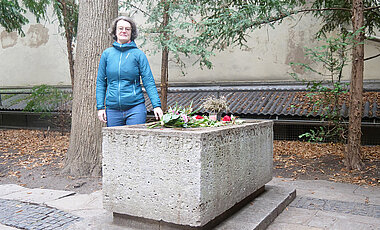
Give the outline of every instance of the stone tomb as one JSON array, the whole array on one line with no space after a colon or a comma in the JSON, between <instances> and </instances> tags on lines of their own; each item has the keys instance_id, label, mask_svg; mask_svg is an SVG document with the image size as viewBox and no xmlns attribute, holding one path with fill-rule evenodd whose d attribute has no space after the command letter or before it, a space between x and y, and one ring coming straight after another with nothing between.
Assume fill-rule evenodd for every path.
<instances>
[{"instance_id":1,"label":"stone tomb","mask_svg":"<svg viewBox=\"0 0 380 230\"><path fill-rule=\"evenodd\" d=\"M174 129L168 128L156 129L148 129L144 125L115 127L108 127L103 129L103 201L105 209L114 213L114 218L124 218L151 225L166 223L174 229L179 228L202 229L206 226L216 225L228 210L233 210L234 206L264 190L264 185L272 179L273 153L273 121L258 121L243 124L209 128Z\"/></svg>"}]
</instances>

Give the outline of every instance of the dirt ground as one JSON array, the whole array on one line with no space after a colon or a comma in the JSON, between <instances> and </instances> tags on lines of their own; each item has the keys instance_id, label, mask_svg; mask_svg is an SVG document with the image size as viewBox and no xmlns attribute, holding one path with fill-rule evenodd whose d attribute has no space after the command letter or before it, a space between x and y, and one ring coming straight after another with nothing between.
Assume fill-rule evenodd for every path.
<instances>
[{"instance_id":1,"label":"dirt ground","mask_svg":"<svg viewBox=\"0 0 380 230\"><path fill-rule=\"evenodd\" d=\"M63 175L61 172L64 162L64 158L67 151L69 139L69 134L62 135L58 132L50 132L35 130L0 130L0 184L16 184L30 188L42 188L74 191L78 193L89 193L101 189L101 177L73 177L69 175ZM337 144L317 144L295 141L274 141L274 177L280 177L296 179L321 180L326 180L372 186L380 186L380 146L367 146L361 148L364 155L365 169L362 171L348 171L342 163L344 146Z\"/></svg>"},{"instance_id":2,"label":"dirt ground","mask_svg":"<svg viewBox=\"0 0 380 230\"><path fill-rule=\"evenodd\" d=\"M361 149L365 166L362 171L354 170L347 170L343 162L345 145L341 144L327 143L320 144L297 141L274 141L274 176L297 179L316 180L325 180L363 185L376 186L380 186L380 145L372 146L362 146Z\"/></svg>"},{"instance_id":3,"label":"dirt ground","mask_svg":"<svg viewBox=\"0 0 380 230\"><path fill-rule=\"evenodd\" d=\"M0 184L16 184L30 188L41 188L73 191L79 193L89 193L101 189L101 177L75 177L68 175L63 175L61 172L64 162L64 157L67 151L69 140L69 134L62 135L58 132L51 132L36 130L0 130Z\"/></svg>"}]
</instances>

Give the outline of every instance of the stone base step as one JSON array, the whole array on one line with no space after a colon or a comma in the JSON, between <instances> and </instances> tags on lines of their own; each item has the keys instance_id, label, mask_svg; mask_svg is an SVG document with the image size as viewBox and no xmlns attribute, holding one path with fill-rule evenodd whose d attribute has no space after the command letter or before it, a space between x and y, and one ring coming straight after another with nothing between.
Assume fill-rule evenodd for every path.
<instances>
[{"instance_id":1,"label":"stone base step","mask_svg":"<svg viewBox=\"0 0 380 230\"><path fill-rule=\"evenodd\" d=\"M127 227L132 230L148 229L153 230L173 230L177 229L188 230L203 230L207 229L226 230L262 230L267 228L273 221L296 197L296 190L293 188L286 188L278 186L266 185L264 191L255 198L248 201L242 208L240 203L236 205L241 209L237 210L235 206L233 207L225 213L220 216L227 218L221 221L219 217L215 221L219 223L216 227L214 223L199 227L193 227L180 225L176 225L164 222L129 216L127 215L114 213L113 218L113 223L117 225Z\"/></svg>"}]
</instances>

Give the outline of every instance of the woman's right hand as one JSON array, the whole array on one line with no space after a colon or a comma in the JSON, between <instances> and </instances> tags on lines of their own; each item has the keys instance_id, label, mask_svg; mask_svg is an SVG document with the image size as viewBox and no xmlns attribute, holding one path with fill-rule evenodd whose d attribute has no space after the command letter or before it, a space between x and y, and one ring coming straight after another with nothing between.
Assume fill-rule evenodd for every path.
<instances>
[{"instance_id":1,"label":"woman's right hand","mask_svg":"<svg viewBox=\"0 0 380 230\"><path fill-rule=\"evenodd\" d=\"M98 110L98 116L99 120L105 123L107 122L107 119L105 109L101 109L103 110Z\"/></svg>"}]
</instances>

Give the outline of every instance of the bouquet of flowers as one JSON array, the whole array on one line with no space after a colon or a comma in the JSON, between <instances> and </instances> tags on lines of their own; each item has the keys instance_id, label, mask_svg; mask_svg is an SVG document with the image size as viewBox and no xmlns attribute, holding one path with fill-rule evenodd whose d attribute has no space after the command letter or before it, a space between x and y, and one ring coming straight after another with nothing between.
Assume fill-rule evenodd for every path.
<instances>
[{"instance_id":1,"label":"bouquet of flowers","mask_svg":"<svg viewBox=\"0 0 380 230\"><path fill-rule=\"evenodd\" d=\"M173 108L169 108L168 112L163 115L160 121L154 123L148 126L150 128L158 127L181 128L186 128L207 127L215 127L232 124L240 124L244 121L237 119L234 115L229 116L225 115L221 121L216 121L211 119L207 116L195 115L200 109L193 111L192 104L187 107L176 106Z\"/></svg>"}]
</instances>

